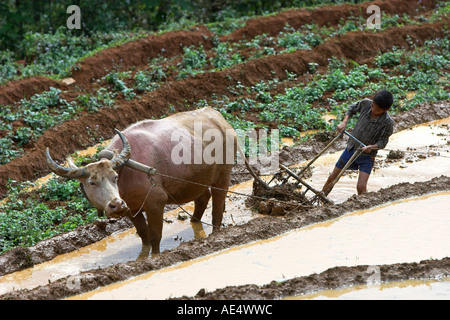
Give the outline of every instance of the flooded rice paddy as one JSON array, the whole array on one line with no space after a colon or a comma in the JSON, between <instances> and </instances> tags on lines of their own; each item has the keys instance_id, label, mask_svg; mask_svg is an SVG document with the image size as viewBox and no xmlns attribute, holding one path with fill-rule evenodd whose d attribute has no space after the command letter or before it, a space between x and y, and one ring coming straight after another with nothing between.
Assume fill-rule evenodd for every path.
<instances>
[{"instance_id":1,"label":"flooded rice paddy","mask_svg":"<svg viewBox=\"0 0 450 320\"><path fill-rule=\"evenodd\" d=\"M326 290L311 294L284 298L291 300L356 300L354 299L363 300L369 299L372 300L448 300L450 296L450 278L447 277L439 280L417 280L395 281L387 283L382 283L375 285L362 285L336 290Z\"/></svg>"},{"instance_id":2,"label":"flooded rice paddy","mask_svg":"<svg viewBox=\"0 0 450 320\"><path fill-rule=\"evenodd\" d=\"M352 213L338 219L303 228L275 238L229 249L222 252L160 270L77 297L82 299L163 299L185 295L195 295L199 289L213 290L222 287L249 283L262 284L272 281L283 281L290 278L322 271L331 267L342 265L384 264L435 259L449 256L448 236L450 229L450 193L440 193L429 196L401 201L370 210ZM377 191L388 186L403 182L427 181L434 177L450 174L449 146L448 142L450 117L400 132L392 136L388 147L392 150L409 150L401 160L385 161L387 151L380 151L375 170L369 181L368 191ZM132 228L74 252L62 255L50 261L25 270L0 277L0 294L19 289L36 287L81 272L137 259L141 248L140 239ZM179 208L166 213L161 249L166 250L178 246L180 242L207 236L212 232L208 224L190 223L188 218ZM259 215L246 207L242 196L230 194L227 200L227 207L224 217L224 225L242 224ZM315 163L310 183L320 190L340 153L324 155ZM344 175L329 196L336 203L343 202L356 192L356 174L351 173ZM247 194L252 193L252 182L232 186L232 190ZM207 222L211 221L210 207L202 219ZM192 213L192 203L183 207ZM167 287L168 281L177 285Z\"/></svg>"},{"instance_id":3,"label":"flooded rice paddy","mask_svg":"<svg viewBox=\"0 0 450 320\"><path fill-rule=\"evenodd\" d=\"M260 241L226 250L212 255L146 274L128 281L112 285L74 298L79 299L163 299L185 295L193 297L201 288L210 291L231 285L254 284L260 285L274 281L279 281L320 272L335 266L344 266L390 264L402 262L418 262L425 259L439 259L449 256L448 235L450 231L450 192L446 192L398 202L372 209L351 213L337 219L299 229L269 240ZM172 286L164 285L168 283L177 284Z\"/></svg>"}]
</instances>

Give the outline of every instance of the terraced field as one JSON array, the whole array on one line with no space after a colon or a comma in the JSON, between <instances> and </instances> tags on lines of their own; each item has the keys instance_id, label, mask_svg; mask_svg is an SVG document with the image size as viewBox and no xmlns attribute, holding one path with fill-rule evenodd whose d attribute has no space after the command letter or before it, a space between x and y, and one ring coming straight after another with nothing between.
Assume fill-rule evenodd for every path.
<instances>
[{"instance_id":1,"label":"terraced field","mask_svg":"<svg viewBox=\"0 0 450 320\"><path fill-rule=\"evenodd\" d=\"M427 171L427 158L443 159L439 173L416 179L409 165L380 159L380 168L404 165L403 175L412 177L404 181L399 178L360 197L347 194L333 205L327 205L308 210L294 210L282 217L262 216L254 212L240 222L230 220L222 230L201 238L189 237L173 244L158 256L142 260L130 257L105 265L63 273L51 282L44 277L39 284L20 286L0 291L2 299L59 299L73 296L153 271L163 270L180 263L216 254L220 251L273 237L320 222L328 221L357 210L372 208L391 202L450 190L449 171L444 160L448 158L448 121L450 116L448 70L449 63L448 4L442 2L393 0L289 10L271 15L249 19L245 24L232 30L221 29L219 25L197 26L189 30L181 30L142 37L137 40L103 50L78 62L67 80L40 76L13 80L0 85L0 193L3 200L0 207L0 283L14 284L14 274L35 268L44 263L98 242L116 232L132 228L127 220L97 220L96 212L83 197L76 182L51 177L40 189L28 190L37 180L49 174L43 151L50 145L54 160L63 162L67 155L92 147L112 137L114 128L123 129L139 120L164 117L177 112L195 109L208 105L220 111L235 129L263 128L280 130L281 138L291 138L293 144L282 148L279 160L286 165L298 164L314 157L334 135L335 123L325 119L341 117L350 103L372 95L382 88L388 88L395 96L395 105L391 112L398 132L438 119L444 119L443 123L429 125L437 128L439 140L410 149L403 145L406 156L401 161L424 163L422 170ZM230 289L199 293L195 298L224 299L272 299L366 283L367 264L343 267L336 264L311 276L294 277L268 284L243 283ZM447 257L379 265L382 281L449 277L449 262ZM368 5L377 4L382 11L381 28L373 31L366 28ZM247 180L251 177L237 165L233 173L233 185ZM75 162L85 164L95 160L95 155L77 156ZM237 196L229 196L229 202L246 202ZM340 141L332 151L339 151L345 145ZM68 285L75 277L76 285Z\"/></svg>"}]
</instances>

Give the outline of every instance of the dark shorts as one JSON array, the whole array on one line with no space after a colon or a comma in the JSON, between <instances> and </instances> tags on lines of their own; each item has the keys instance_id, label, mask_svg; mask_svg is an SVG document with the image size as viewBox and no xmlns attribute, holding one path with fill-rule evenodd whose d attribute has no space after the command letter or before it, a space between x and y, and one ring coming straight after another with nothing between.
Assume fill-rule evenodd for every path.
<instances>
[{"instance_id":1,"label":"dark shorts","mask_svg":"<svg viewBox=\"0 0 450 320\"><path fill-rule=\"evenodd\" d=\"M374 165L374 161L375 159L369 155L364 153L361 154L361 155L356 158L354 162L350 165L348 169L353 170L359 170L368 174L370 174L373 166ZM346 149L345 150L337 162L336 165L339 169L343 169L343 168L353 154L355 150L353 149L350 150Z\"/></svg>"}]
</instances>

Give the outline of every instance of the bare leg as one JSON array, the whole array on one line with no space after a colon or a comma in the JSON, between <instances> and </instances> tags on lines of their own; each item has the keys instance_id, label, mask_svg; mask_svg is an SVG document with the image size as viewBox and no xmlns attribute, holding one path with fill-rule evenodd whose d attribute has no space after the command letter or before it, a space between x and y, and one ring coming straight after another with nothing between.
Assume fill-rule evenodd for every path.
<instances>
[{"instance_id":1,"label":"bare leg","mask_svg":"<svg viewBox=\"0 0 450 320\"><path fill-rule=\"evenodd\" d=\"M367 192L367 185L370 174L360 171L359 174L357 185L357 189L358 195L361 195L363 193Z\"/></svg>"},{"instance_id":2,"label":"bare leg","mask_svg":"<svg viewBox=\"0 0 450 320\"><path fill-rule=\"evenodd\" d=\"M221 176L221 178L212 186L219 188L224 190L219 190L212 188L211 192L212 194L212 217L213 231L219 230L221 226L223 215L225 208L225 202L227 191L222 191L227 189L228 191L230 178L231 168L230 171Z\"/></svg>"},{"instance_id":3,"label":"bare leg","mask_svg":"<svg viewBox=\"0 0 450 320\"><path fill-rule=\"evenodd\" d=\"M332 188L328 190L329 187L333 180L338 176L341 171L342 170L335 166L332 172L329 176L327 180L322 189L323 193L324 191L325 195L327 195L331 192Z\"/></svg>"}]
</instances>

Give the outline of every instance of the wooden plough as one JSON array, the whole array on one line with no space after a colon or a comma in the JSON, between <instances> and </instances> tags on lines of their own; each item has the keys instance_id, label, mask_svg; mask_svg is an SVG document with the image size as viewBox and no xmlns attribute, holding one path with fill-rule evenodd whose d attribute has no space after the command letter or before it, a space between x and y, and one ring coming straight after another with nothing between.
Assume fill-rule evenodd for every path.
<instances>
[{"instance_id":1,"label":"wooden plough","mask_svg":"<svg viewBox=\"0 0 450 320\"><path fill-rule=\"evenodd\" d=\"M329 204L333 203L327 196L332 189L334 185L338 182L340 178L362 152L361 148L366 146L365 145L345 130L338 135L305 166L301 168L300 172L295 172L283 164L280 164L281 171L274 175L274 176L268 183L269 187L275 188L269 184L276 180L281 181L281 186L286 184L289 178L292 178L296 180L294 188L302 184L306 189L301 193L306 199L306 194L309 190L315 195L307 201L313 204ZM332 147L337 140L341 138L344 133L359 144L359 147L338 175L332 182L325 191L320 191L316 189L304 180L304 175L314 162L321 156L331 147Z\"/></svg>"}]
</instances>

